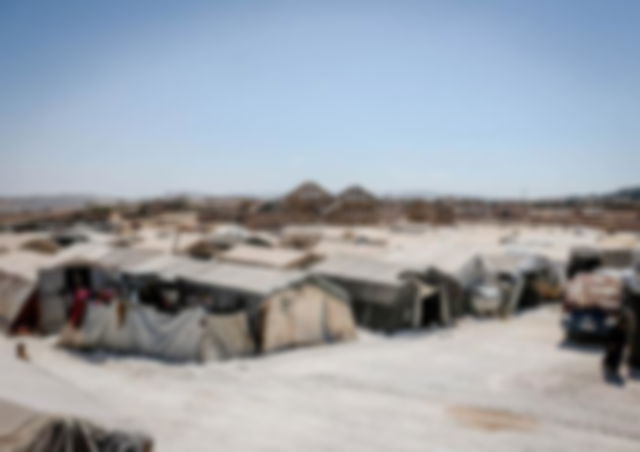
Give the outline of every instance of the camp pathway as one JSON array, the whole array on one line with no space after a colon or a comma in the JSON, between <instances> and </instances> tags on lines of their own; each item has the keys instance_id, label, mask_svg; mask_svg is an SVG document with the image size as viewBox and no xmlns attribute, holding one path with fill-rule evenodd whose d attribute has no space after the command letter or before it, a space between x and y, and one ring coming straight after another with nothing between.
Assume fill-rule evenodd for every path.
<instances>
[{"instance_id":1,"label":"camp pathway","mask_svg":"<svg viewBox=\"0 0 640 452\"><path fill-rule=\"evenodd\" d=\"M158 451L258 451L391 451L581 451L585 450L640 451L640 381L629 381L623 388L604 384L600 378L598 353L561 347L560 312L555 306L526 313L510 320L464 321L457 328L387 337L361 332L359 340L351 343L300 349L255 358L203 365L172 365L142 358L119 358L99 354L83 357L55 348L51 339L26 339L31 359L30 367L89 399L120 422L146 431L155 437ZM0 349L6 361L12 352L15 340L2 339ZM6 387L7 376L0 376L0 394L20 389Z\"/></svg>"}]
</instances>

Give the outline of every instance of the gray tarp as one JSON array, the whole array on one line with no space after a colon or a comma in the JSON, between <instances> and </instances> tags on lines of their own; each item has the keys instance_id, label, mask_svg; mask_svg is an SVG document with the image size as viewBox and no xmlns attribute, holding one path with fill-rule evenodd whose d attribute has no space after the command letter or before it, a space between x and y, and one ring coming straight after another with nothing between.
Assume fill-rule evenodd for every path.
<instances>
[{"instance_id":1,"label":"gray tarp","mask_svg":"<svg viewBox=\"0 0 640 452\"><path fill-rule=\"evenodd\" d=\"M249 354L253 351L253 344L249 338L247 322L244 313L233 316L208 316L202 308L192 308L175 315L164 314L148 306L118 302L107 306L93 303L88 307L84 321L78 330L68 326L61 336L60 341L62 345L79 348L145 355L173 361L205 361Z\"/></svg>"}]
</instances>

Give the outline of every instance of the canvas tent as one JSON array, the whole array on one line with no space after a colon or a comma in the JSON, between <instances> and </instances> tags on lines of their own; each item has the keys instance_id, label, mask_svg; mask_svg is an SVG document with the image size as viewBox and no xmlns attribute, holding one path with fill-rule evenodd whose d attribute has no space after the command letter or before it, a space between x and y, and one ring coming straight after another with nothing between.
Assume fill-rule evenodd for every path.
<instances>
[{"instance_id":1,"label":"canvas tent","mask_svg":"<svg viewBox=\"0 0 640 452\"><path fill-rule=\"evenodd\" d=\"M55 256L40 272L38 278L38 292L41 305L46 307L46 314L43 318L42 332L47 334L58 332L65 325L72 300L73 290L82 286L95 292L108 288L117 287L117 278L112 268L105 265L103 260L113 249L103 244L86 243L73 246Z\"/></svg>"},{"instance_id":2,"label":"canvas tent","mask_svg":"<svg viewBox=\"0 0 640 452\"><path fill-rule=\"evenodd\" d=\"M40 268L47 265L50 261L50 257L26 251L16 251L11 253L0 255L0 325L4 331L16 330L22 326L37 330L45 328L50 311L38 297L37 288L38 273Z\"/></svg>"},{"instance_id":3,"label":"canvas tent","mask_svg":"<svg viewBox=\"0 0 640 452\"><path fill-rule=\"evenodd\" d=\"M261 344L261 351L266 352L286 348L347 340L355 338L356 334L355 322L352 315L349 297L345 291L325 280L317 277L310 277L302 281L297 282L286 288L278 290L266 298L263 304Z\"/></svg>"},{"instance_id":4,"label":"canvas tent","mask_svg":"<svg viewBox=\"0 0 640 452\"><path fill-rule=\"evenodd\" d=\"M288 286L292 283L304 278L304 273L299 271L274 269L227 263L212 262L206 265L202 271L194 272L182 272L176 276L184 286L189 298L188 304L197 304L205 306L210 312L231 312L245 309L252 314L256 313L260 306L263 299L276 290Z\"/></svg>"},{"instance_id":5,"label":"canvas tent","mask_svg":"<svg viewBox=\"0 0 640 452\"><path fill-rule=\"evenodd\" d=\"M153 284L168 283L172 280L180 287L181 307L197 306L206 309L209 339L213 338L217 348L217 355L237 356L239 348L246 351L248 338L265 352L277 349L313 343L342 340L351 337L355 334L353 319L347 295L338 288L317 278L306 278L302 272L281 270L218 262L194 262L179 258L159 259L129 270L133 273L147 274L149 278L157 278Z\"/></svg>"},{"instance_id":6,"label":"canvas tent","mask_svg":"<svg viewBox=\"0 0 640 452\"><path fill-rule=\"evenodd\" d=\"M529 254L509 253L480 254L471 260L459 274L459 278L471 295L471 306L474 312L481 314L495 315L499 314L510 315L521 309L538 303L543 299L549 297L559 299L563 280L559 267L543 257Z\"/></svg>"},{"instance_id":7,"label":"canvas tent","mask_svg":"<svg viewBox=\"0 0 640 452\"><path fill-rule=\"evenodd\" d=\"M312 274L323 277L343 288L350 295L357 322L361 325L371 329L391 332L399 329L426 326L435 322L448 324L448 315L446 309L442 307L437 288L417 278L406 277L406 265L374 258L342 255L335 255L312 267Z\"/></svg>"},{"instance_id":8,"label":"canvas tent","mask_svg":"<svg viewBox=\"0 0 640 452\"><path fill-rule=\"evenodd\" d=\"M123 286L123 294L129 298L154 307L166 312L177 312L187 306L182 285L179 281L178 275L190 275L199 273L208 268L211 262L205 262L181 256L162 254L137 263L122 266L119 270L120 279Z\"/></svg>"},{"instance_id":9,"label":"canvas tent","mask_svg":"<svg viewBox=\"0 0 640 452\"><path fill-rule=\"evenodd\" d=\"M425 309L429 309L433 310L435 306L424 306L430 304L437 303L435 307L438 311L439 321L442 325L453 325L456 320L470 313L470 309L467 294L460 282L456 277L445 272L434 266L429 266L426 270L420 271L408 271L403 274L404 278L411 280L417 285L420 292L418 298L425 300L416 308L421 311ZM422 311L416 315L422 317Z\"/></svg>"},{"instance_id":10,"label":"canvas tent","mask_svg":"<svg viewBox=\"0 0 640 452\"><path fill-rule=\"evenodd\" d=\"M119 273L121 268L138 264L158 256L157 252L133 249L120 249L111 247L102 243L85 243L72 246L46 261L46 265L41 265L37 277L37 291L39 303L40 331L46 334L58 332L66 322L68 313L73 301L73 294L77 288L85 288L94 294L107 290L114 292L122 292L122 286Z\"/></svg>"}]
</instances>

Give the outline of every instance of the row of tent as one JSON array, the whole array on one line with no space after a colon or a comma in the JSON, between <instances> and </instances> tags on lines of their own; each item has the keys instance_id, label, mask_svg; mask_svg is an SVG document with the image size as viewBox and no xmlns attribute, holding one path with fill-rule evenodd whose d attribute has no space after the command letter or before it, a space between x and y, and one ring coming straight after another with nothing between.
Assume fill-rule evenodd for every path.
<instances>
[{"instance_id":1,"label":"row of tent","mask_svg":"<svg viewBox=\"0 0 640 452\"><path fill-rule=\"evenodd\" d=\"M118 301L109 304L91 303L80 327L65 326L60 337L60 344L79 349L104 349L115 352L140 354L175 361L194 361L203 362L264 353L294 347L351 340L356 336L356 329L346 295L338 288L322 280L310 277L272 293L263 301L258 311L241 310L228 313L212 313L199 306L185 308L174 314L167 313L141 303L130 303Z\"/></svg>"},{"instance_id":2,"label":"row of tent","mask_svg":"<svg viewBox=\"0 0 640 452\"><path fill-rule=\"evenodd\" d=\"M507 298L509 311L518 310L526 285L521 281L528 276L557 285L560 278L556 267L548 260L526 255L487 255L471 257L456 271L442 271L436 265L424 269L369 257L333 256L314 266L308 271L273 269L221 262L205 262L146 250L123 248L111 248L98 244L85 244L74 246L53 257L45 257L26 252L18 252L0 257L0 270L11 275L22 261L26 270L15 274L16 278L2 278L17 286L10 290L12 302L3 304L12 307L2 318L12 319L34 290L41 298L40 321L39 329L46 333L55 332L64 321L64 309L55 312L54 306L65 306L63 302L53 300L74 284L74 279L97 290L125 285L128 293L140 294L150 287L178 291L180 302L175 302L175 309L202 305L214 312L243 309L254 312L268 296L312 275L346 291L357 313L363 311L358 320L365 326L377 329L393 330L408 326L421 326L420 316L426 316L435 300L439 306L436 320L447 325L462 314L503 310ZM381 310L383 321L378 323L376 310ZM492 298L493 307L489 310L487 300ZM487 285L482 292L473 289ZM407 304L412 311L411 316L406 312ZM494 297L486 296L493 291Z\"/></svg>"},{"instance_id":3,"label":"row of tent","mask_svg":"<svg viewBox=\"0 0 640 452\"><path fill-rule=\"evenodd\" d=\"M401 263L376 260L369 257L337 256L321 262L314 268L315 272L346 288L352 297L352 302L358 323L367 327L390 332L405 328L418 328L436 324L448 326L454 324L458 318L469 315L509 316L525 308L547 300L557 299L564 281L562 267L542 257L521 254L517 255L472 255L455 271L434 265L423 268L409 268Z\"/></svg>"},{"instance_id":4,"label":"row of tent","mask_svg":"<svg viewBox=\"0 0 640 452\"><path fill-rule=\"evenodd\" d=\"M46 334L61 332L60 340L63 345L82 348L101 348L119 352L134 352L172 360L195 360L202 361L248 355L299 346L353 339L356 335L356 327L351 311L348 294L339 287L321 278L300 272L279 270L224 263L196 261L186 258L133 249L116 249L87 244L73 247L52 258L44 259L28 253L15 253L0 257L1 313L4 328L9 332L34 331ZM78 287L89 288L97 301L101 292L110 291L116 295L111 303L89 302L80 325L70 326L68 321L75 291ZM23 261L32 272L16 272L13 263Z\"/></svg>"},{"instance_id":5,"label":"row of tent","mask_svg":"<svg viewBox=\"0 0 640 452\"><path fill-rule=\"evenodd\" d=\"M400 262L364 256L335 255L323 260L305 271L268 268L217 261L202 261L135 248L115 248L93 243L74 245L54 256L42 256L26 252L17 252L0 256L0 319L6 331L34 330L46 334L59 332L67 323L75 287L88 287L96 294L106 290L118 293L118 301L108 305L91 303L80 328L67 328L61 336L63 343L72 346L137 352L172 359L210 360L261 353L297 346L351 339L356 336L356 324L372 329L391 332L406 328L418 328L435 324L448 326L464 315L509 315L545 300L558 300L564 283L564 266L531 254L478 254L459 261L456 267L407 265Z\"/></svg>"}]
</instances>

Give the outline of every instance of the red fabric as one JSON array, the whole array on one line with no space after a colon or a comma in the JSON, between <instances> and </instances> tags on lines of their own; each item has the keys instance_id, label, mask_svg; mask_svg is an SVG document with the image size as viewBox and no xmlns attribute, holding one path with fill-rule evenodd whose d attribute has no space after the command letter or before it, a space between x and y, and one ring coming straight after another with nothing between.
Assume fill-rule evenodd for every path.
<instances>
[{"instance_id":1,"label":"red fabric","mask_svg":"<svg viewBox=\"0 0 640 452\"><path fill-rule=\"evenodd\" d=\"M83 320L86 311L89 294L88 290L84 289L78 289L74 297L74 301L71 309L70 320L71 324L74 328L78 328L81 324Z\"/></svg>"}]
</instances>

